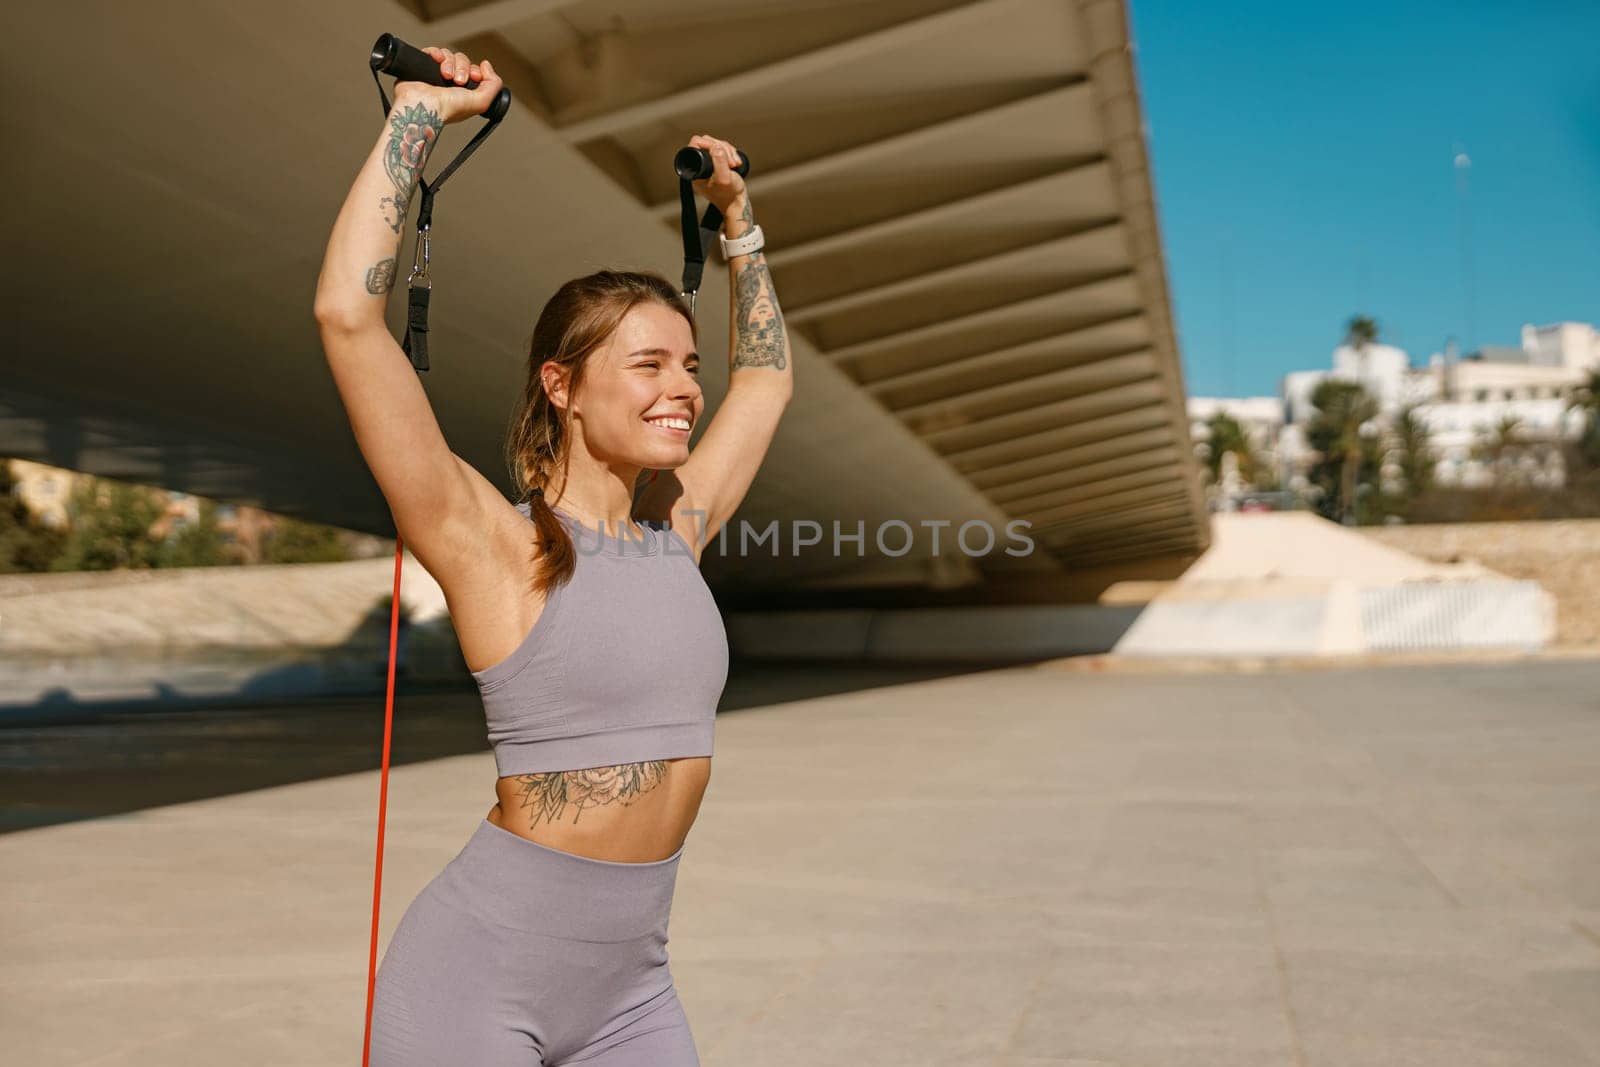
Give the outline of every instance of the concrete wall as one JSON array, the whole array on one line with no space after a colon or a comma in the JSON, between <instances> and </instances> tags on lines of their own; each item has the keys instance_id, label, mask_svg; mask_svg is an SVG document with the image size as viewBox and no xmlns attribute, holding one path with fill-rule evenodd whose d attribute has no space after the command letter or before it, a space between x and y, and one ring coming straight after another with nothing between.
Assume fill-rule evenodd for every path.
<instances>
[{"instance_id":1,"label":"concrete wall","mask_svg":"<svg viewBox=\"0 0 1600 1067\"><path fill-rule=\"evenodd\" d=\"M1035 605L1031 606L731 613L725 620L732 654L749 659L851 659L904 662L987 662L1036 659L1110 651L1143 609L1137 605Z\"/></svg>"}]
</instances>

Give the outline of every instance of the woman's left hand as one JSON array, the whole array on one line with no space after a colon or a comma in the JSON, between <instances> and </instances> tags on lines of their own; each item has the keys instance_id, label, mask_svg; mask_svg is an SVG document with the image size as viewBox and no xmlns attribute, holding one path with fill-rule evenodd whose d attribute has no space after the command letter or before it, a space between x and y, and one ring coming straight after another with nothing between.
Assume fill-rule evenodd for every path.
<instances>
[{"instance_id":1,"label":"woman's left hand","mask_svg":"<svg viewBox=\"0 0 1600 1067\"><path fill-rule=\"evenodd\" d=\"M714 173L710 178L697 180L692 183L696 192L714 205L726 216L731 206L746 195L745 179L733 169L738 159L737 149L731 143L703 135L694 135L688 142L689 146L705 149L710 152L713 161Z\"/></svg>"}]
</instances>

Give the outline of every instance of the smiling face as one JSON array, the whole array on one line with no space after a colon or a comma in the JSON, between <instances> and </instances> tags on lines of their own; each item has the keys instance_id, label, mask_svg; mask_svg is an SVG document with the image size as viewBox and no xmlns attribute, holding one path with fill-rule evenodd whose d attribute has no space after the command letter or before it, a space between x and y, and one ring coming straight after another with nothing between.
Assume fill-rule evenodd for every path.
<instances>
[{"instance_id":1,"label":"smiling face","mask_svg":"<svg viewBox=\"0 0 1600 1067\"><path fill-rule=\"evenodd\" d=\"M658 303L646 302L632 307L606 342L589 356L572 410L575 429L592 456L604 462L654 469L673 469L688 460L690 435L704 410L704 397L697 379L699 360L691 327L682 315Z\"/></svg>"}]
</instances>

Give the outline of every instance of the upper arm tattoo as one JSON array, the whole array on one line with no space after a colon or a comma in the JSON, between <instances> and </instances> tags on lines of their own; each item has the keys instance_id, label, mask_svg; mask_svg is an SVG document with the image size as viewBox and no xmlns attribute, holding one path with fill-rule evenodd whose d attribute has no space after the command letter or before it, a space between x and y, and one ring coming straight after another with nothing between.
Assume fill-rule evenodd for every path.
<instances>
[{"instance_id":1,"label":"upper arm tattoo","mask_svg":"<svg viewBox=\"0 0 1600 1067\"><path fill-rule=\"evenodd\" d=\"M367 293L374 295L383 295L388 293L392 290L395 279L396 269L396 257L389 257L378 262L367 271L365 281Z\"/></svg>"},{"instance_id":2,"label":"upper arm tattoo","mask_svg":"<svg viewBox=\"0 0 1600 1067\"><path fill-rule=\"evenodd\" d=\"M438 114L419 102L390 116L391 136L384 152L385 169L395 187L395 195L381 198L380 207L393 209L391 218L386 211L386 220L396 233L400 232L409 208L410 195L443 126Z\"/></svg>"}]
</instances>

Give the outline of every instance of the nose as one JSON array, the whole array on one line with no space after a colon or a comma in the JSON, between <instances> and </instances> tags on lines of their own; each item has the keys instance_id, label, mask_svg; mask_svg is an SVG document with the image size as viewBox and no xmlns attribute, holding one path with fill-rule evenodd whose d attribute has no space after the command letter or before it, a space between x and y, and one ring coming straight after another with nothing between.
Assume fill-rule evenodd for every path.
<instances>
[{"instance_id":1,"label":"nose","mask_svg":"<svg viewBox=\"0 0 1600 1067\"><path fill-rule=\"evenodd\" d=\"M691 398L696 397L701 393L701 388L696 376L686 368L678 367L671 381L669 392L675 398Z\"/></svg>"}]
</instances>

